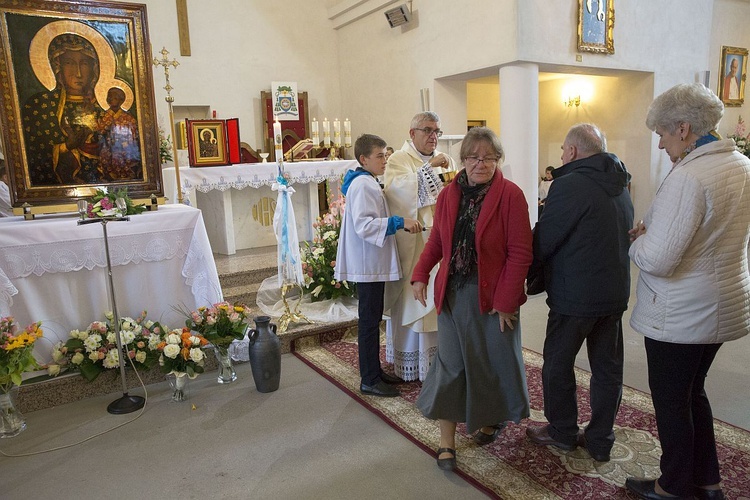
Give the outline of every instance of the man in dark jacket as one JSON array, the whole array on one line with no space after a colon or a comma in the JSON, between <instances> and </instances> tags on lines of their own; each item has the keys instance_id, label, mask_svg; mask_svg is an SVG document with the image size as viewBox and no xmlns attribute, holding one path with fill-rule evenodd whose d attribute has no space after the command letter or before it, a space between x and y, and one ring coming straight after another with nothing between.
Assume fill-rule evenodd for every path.
<instances>
[{"instance_id":1,"label":"man in dark jacket","mask_svg":"<svg viewBox=\"0 0 750 500\"><path fill-rule=\"evenodd\" d=\"M606 139L598 128L591 124L578 124L570 129L563 144L562 166L553 172L554 179L534 235L534 260L543 267L549 314L544 347L543 383L545 416L549 422L547 426L527 429L527 434L534 443L572 450L578 445L584 446L596 461L608 461L614 441L613 426L622 394L623 358L622 314L627 308L630 291L629 230L633 225L633 207L627 187L631 176L616 155L606 152ZM579 435L574 362L585 339L592 375L590 385L591 419L584 432Z\"/></svg>"}]
</instances>

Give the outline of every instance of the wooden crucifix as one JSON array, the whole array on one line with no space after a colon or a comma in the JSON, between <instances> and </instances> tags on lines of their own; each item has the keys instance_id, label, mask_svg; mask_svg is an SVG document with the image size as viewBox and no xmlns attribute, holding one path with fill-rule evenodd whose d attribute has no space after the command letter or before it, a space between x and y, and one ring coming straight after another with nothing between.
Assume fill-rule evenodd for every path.
<instances>
[{"instance_id":1,"label":"wooden crucifix","mask_svg":"<svg viewBox=\"0 0 750 500\"><path fill-rule=\"evenodd\" d=\"M180 56L190 56L191 54L190 40L188 16L187 0L176 0L176 4L178 28L180 52Z\"/></svg>"}]
</instances>

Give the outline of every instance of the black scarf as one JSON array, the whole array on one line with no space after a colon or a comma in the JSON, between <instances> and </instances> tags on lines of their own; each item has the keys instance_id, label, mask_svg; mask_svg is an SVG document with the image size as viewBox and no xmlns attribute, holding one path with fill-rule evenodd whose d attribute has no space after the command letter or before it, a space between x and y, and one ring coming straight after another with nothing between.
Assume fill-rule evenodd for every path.
<instances>
[{"instance_id":1,"label":"black scarf","mask_svg":"<svg viewBox=\"0 0 750 500\"><path fill-rule=\"evenodd\" d=\"M485 197L493 181L474 186L469 186L466 171L462 170L458 175L457 182L462 194L459 206L458 215L453 235L452 248L449 271L451 289L458 290L468 283L470 278L476 275L477 269L477 256L475 244L476 223Z\"/></svg>"}]
</instances>

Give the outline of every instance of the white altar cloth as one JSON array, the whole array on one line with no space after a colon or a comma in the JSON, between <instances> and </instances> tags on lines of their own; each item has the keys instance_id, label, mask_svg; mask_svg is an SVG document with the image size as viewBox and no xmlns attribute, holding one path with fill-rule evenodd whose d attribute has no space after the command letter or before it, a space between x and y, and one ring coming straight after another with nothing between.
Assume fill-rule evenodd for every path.
<instances>
[{"instance_id":1,"label":"white altar cloth","mask_svg":"<svg viewBox=\"0 0 750 500\"><path fill-rule=\"evenodd\" d=\"M0 316L13 315L20 327L41 319L45 338L51 342L39 342L35 352L41 362L49 362L52 345L59 340L66 341L70 330L86 328L91 321L103 319L104 312L110 310L107 283L106 257L101 224L77 225L77 217L68 215L43 217L27 222L22 217L0 218ZM148 310L148 319L159 320L172 329L184 326L185 317L173 308L192 309L222 301L222 295L215 263L200 211L183 205L160 206L158 211L131 216L129 221L109 222L107 227L116 299L120 316L137 317L142 310Z\"/></svg>"},{"instance_id":2,"label":"white altar cloth","mask_svg":"<svg viewBox=\"0 0 750 500\"><path fill-rule=\"evenodd\" d=\"M274 162L264 163L241 164L223 167L179 168L183 194L192 205L201 209L214 253L232 255L239 249L275 245L276 241L272 226L256 214L261 211L262 198L270 198L275 205L276 193L272 192L270 186L275 182L278 171L278 164ZM358 166L355 160L288 162L284 163L285 173L296 192L292 197L300 240L308 240L313 238L313 224L319 215L317 184L326 181L337 183L345 172ZM163 169L165 193L171 203L176 203L178 199L174 167Z\"/></svg>"}]
</instances>

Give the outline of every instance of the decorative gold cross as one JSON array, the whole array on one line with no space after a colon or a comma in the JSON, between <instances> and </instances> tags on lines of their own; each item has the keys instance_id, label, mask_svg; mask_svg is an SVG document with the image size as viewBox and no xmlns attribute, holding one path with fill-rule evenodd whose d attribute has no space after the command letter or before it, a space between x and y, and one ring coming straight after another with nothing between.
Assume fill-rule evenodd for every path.
<instances>
[{"instance_id":1,"label":"decorative gold cross","mask_svg":"<svg viewBox=\"0 0 750 500\"><path fill-rule=\"evenodd\" d=\"M178 61L174 59L170 61L168 57L170 52L164 47L160 52L162 55L162 59L154 58L152 63L156 66L163 66L166 80L166 85L163 87L167 93L165 99L168 104L169 112L169 116L170 132L175 140L172 141L173 160L175 169L175 178L176 182L178 203L182 204L183 200L182 189L180 177L178 158L176 143L176 136L174 126L175 122L174 118L173 103L174 99L171 95L172 87L169 80L169 67L171 66L175 68L179 65Z\"/></svg>"},{"instance_id":2,"label":"decorative gold cross","mask_svg":"<svg viewBox=\"0 0 750 500\"><path fill-rule=\"evenodd\" d=\"M153 60L153 64L156 66L163 66L166 80L166 84L163 88L166 90L167 94L166 101L170 103L174 101L173 97L171 95L171 91L173 88L170 83L169 76L169 67L172 66L175 68L180 64L176 59L169 60L168 56L170 52L164 47L160 52L162 56L161 60L155 57Z\"/></svg>"}]
</instances>

